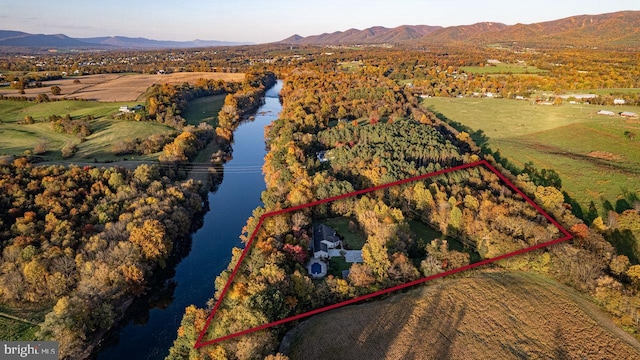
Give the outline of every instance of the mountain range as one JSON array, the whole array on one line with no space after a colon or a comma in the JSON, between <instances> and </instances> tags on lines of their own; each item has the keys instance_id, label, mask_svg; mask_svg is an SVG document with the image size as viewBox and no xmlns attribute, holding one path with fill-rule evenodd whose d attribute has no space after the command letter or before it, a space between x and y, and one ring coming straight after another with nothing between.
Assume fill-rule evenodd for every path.
<instances>
[{"instance_id":1,"label":"mountain range","mask_svg":"<svg viewBox=\"0 0 640 360\"><path fill-rule=\"evenodd\" d=\"M576 46L597 46L640 47L640 11L622 11L607 14L574 16L552 21L529 24L506 25L494 22L482 22L470 25L453 26L405 25L393 28L377 26L362 30L354 29L304 37L297 34L276 43L295 45L346 45L369 44L405 44L422 45L445 44L478 45L517 43L521 45ZM205 47L247 45L251 43L230 42L210 40L178 41L164 41L118 36L86 38L74 38L61 34L50 35L40 34L33 34L17 31L0 30L0 49L15 48L26 48L53 49L57 48L96 49L149 49Z\"/></svg>"},{"instance_id":2,"label":"mountain range","mask_svg":"<svg viewBox=\"0 0 640 360\"><path fill-rule=\"evenodd\" d=\"M31 34L18 31L0 30L0 47L43 48L92 48L115 49L121 48L138 49L184 48L203 47L223 46L246 45L251 43L232 42L209 40L179 41L162 41L143 38L139 37L135 38L119 36L86 38L72 38L63 34L46 35L44 34Z\"/></svg>"},{"instance_id":3,"label":"mountain range","mask_svg":"<svg viewBox=\"0 0 640 360\"><path fill-rule=\"evenodd\" d=\"M393 28L388 28L377 26L362 30L354 29L304 37L296 34L279 42L283 44L302 45L343 45L391 43L400 44L477 44L481 45L501 43L516 43L536 45L617 46L640 47L640 11L622 11L597 15L579 15L552 21L529 24L506 25L501 23L485 22L467 25L445 27L420 25L405 25Z\"/></svg>"}]
</instances>

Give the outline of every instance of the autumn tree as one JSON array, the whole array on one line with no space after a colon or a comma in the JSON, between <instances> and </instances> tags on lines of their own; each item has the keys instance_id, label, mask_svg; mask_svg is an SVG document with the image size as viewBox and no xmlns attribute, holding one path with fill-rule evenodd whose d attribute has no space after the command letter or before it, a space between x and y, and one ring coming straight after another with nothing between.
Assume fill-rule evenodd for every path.
<instances>
[{"instance_id":1,"label":"autumn tree","mask_svg":"<svg viewBox=\"0 0 640 360\"><path fill-rule=\"evenodd\" d=\"M164 225L157 220L145 220L142 226L134 227L131 231L129 237L129 241L139 246L147 259L158 261L163 266L165 261L171 250L172 244L170 240L166 238Z\"/></svg>"}]
</instances>

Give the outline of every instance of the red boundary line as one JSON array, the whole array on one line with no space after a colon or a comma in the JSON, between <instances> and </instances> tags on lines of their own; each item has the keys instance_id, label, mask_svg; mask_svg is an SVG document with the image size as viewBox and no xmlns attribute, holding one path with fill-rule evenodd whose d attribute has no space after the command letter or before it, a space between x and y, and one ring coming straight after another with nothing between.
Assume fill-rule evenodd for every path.
<instances>
[{"instance_id":1,"label":"red boundary line","mask_svg":"<svg viewBox=\"0 0 640 360\"><path fill-rule=\"evenodd\" d=\"M194 346L195 348L199 348L236 337L293 321L385 294L449 275L471 269L497 261L515 256L558 243L569 240L573 237L570 233L495 168L485 160L474 162L402 180L312 202L263 214L260 218L253 232L221 293L220 297L215 304ZM521 196L565 235L561 238L542 243L488 259L406 283L334 304L262 325L239 332L203 342L202 339L210 325L212 320L227 292L241 264L252 244L265 218L306 208L391 187L421 180L459 170L475 167L483 165L500 178L504 183Z\"/></svg>"}]
</instances>

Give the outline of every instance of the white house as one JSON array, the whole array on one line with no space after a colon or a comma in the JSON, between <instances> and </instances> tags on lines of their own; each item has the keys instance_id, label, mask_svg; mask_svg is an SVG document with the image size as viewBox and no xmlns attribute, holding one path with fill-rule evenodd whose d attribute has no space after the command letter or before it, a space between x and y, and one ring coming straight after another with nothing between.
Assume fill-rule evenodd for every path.
<instances>
[{"instance_id":1,"label":"white house","mask_svg":"<svg viewBox=\"0 0 640 360\"><path fill-rule=\"evenodd\" d=\"M614 112L606 110L601 110L596 113L600 115L615 116L616 114Z\"/></svg>"},{"instance_id":2,"label":"white house","mask_svg":"<svg viewBox=\"0 0 640 360\"><path fill-rule=\"evenodd\" d=\"M317 224L313 226L313 237L311 242L309 248L313 254L306 266L310 276L315 279L319 279L327 275L328 269L328 263L330 258L343 256L347 263L363 263L362 250L347 250L343 249L342 242L333 228L323 224ZM343 279L347 276L343 272Z\"/></svg>"},{"instance_id":3,"label":"white house","mask_svg":"<svg viewBox=\"0 0 640 360\"><path fill-rule=\"evenodd\" d=\"M313 240L310 245L314 258L328 258L329 254L328 249L334 249L339 246L341 242L337 235L334 229L326 225L322 224L318 224L313 227Z\"/></svg>"},{"instance_id":4,"label":"white house","mask_svg":"<svg viewBox=\"0 0 640 360\"><path fill-rule=\"evenodd\" d=\"M624 99L619 98L615 98L613 102L614 105L624 105L626 103Z\"/></svg>"}]
</instances>

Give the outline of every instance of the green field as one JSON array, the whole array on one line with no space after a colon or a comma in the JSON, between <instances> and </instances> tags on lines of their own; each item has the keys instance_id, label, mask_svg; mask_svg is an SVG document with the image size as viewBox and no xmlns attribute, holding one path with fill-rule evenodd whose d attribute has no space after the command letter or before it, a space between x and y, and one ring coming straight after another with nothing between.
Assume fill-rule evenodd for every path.
<instances>
[{"instance_id":1,"label":"green field","mask_svg":"<svg viewBox=\"0 0 640 360\"><path fill-rule=\"evenodd\" d=\"M360 61L352 61L350 62L343 62L339 64L344 71L347 72L355 72L362 68L364 64Z\"/></svg>"},{"instance_id":2,"label":"green field","mask_svg":"<svg viewBox=\"0 0 640 360\"><path fill-rule=\"evenodd\" d=\"M592 89L580 90L581 93L596 94L601 95L624 94L633 94L640 93L640 88L610 88L606 89Z\"/></svg>"},{"instance_id":3,"label":"green field","mask_svg":"<svg viewBox=\"0 0 640 360\"><path fill-rule=\"evenodd\" d=\"M339 256L337 257L333 257L329 260L328 273L333 276L338 278L342 278L342 271L349 270L352 264L347 262L343 256Z\"/></svg>"},{"instance_id":4,"label":"green field","mask_svg":"<svg viewBox=\"0 0 640 360\"><path fill-rule=\"evenodd\" d=\"M51 309L47 308L31 308L27 306L23 309L19 309L2 305L0 305L0 334L2 334L1 340L16 341L20 340L25 341L35 339L36 332L39 330L39 326L35 325L44 321L44 316Z\"/></svg>"},{"instance_id":5,"label":"green field","mask_svg":"<svg viewBox=\"0 0 640 360\"><path fill-rule=\"evenodd\" d=\"M363 231L359 229L353 230L349 228L349 222L352 221L357 224L357 220L345 217L338 217L336 218L332 218L319 220L318 223L322 223L333 228L337 233L337 234L343 238L343 242L345 246L353 250L358 250L362 249L366 240L366 236Z\"/></svg>"},{"instance_id":6,"label":"green field","mask_svg":"<svg viewBox=\"0 0 640 360\"><path fill-rule=\"evenodd\" d=\"M547 70L540 69L534 66L528 66L517 64L513 64L499 63L499 64L487 66L464 66L459 68L466 73L479 74L535 74L546 73Z\"/></svg>"},{"instance_id":7,"label":"green field","mask_svg":"<svg viewBox=\"0 0 640 360\"><path fill-rule=\"evenodd\" d=\"M37 143L45 141L47 145L47 152L42 156L47 159L60 160L61 156L60 149L67 143L76 144L78 149L72 160L88 160L109 161L124 158L112 154L110 150L113 144L126 139L145 138L153 134L166 134L176 131L170 127L157 123L114 120L110 116L117 113L121 105L134 106L133 102L111 103L106 103L86 101L62 101L43 103L35 103L20 101L0 100L0 154L17 155L24 154L25 150L32 150ZM82 143L77 136L54 132L46 118L51 115L58 115L63 116L67 114L76 119L91 115L96 119L89 121L92 132ZM28 125L19 124L27 115L32 116L36 123Z\"/></svg>"},{"instance_id":8,"label":"green field","mask_svg":"<svg viewBox=\"0 0 640 360\"><path fill-rule=\"evenodd\" d=\"M39 330L37 326L11 319L0 316L0 334L2 334L2 340L9 341L24 341L35 340L37 331Z\"/></svg>"},{"instance_id":9,"label":"green field","mask_svg":"<svg viewBox=\"0 0 640 360\"><path fill-rule=\"evenodd\" d=\"M207 96L190 101L182 115L186 119L189 124L196 125L202 122L206 122L214 127L217 126L217 116L223 105L226 95L216 95L212 96Z\"/></svg>"},{"instance_id":10,"label":"green field","mask_svg":"<svg viewBox=\"0 0 640 360\"><path fill-rule=\"evenodd\" d=\"M423 100L422 105L476 131L481 129L484 133L471 135L477 143L488 137L488 146L494 151L499 150L501 155L520 168L527 162L532 161L538 169L547 168L557 171L561 177L563 188L585 208L594 200L602 214L602 200L608 200L612 203L630 193L640 193L640 121L596 114L601 108L617 112L628 111L639 113L640 109L630 106L601 106L564 104L560 106L539 106L529 102L504 99L430 98ZM639 134L633 141L625 136L625 132Z\"/></svg>"},{"instance_id":11,"label":"green field","mask_svg":"<svg viewBox=\"0 0 640 360\"><path fill-rule=\"evenodd\" d=\"M426 225L419 221L411 220L409 223L411 232L415 235L415 237L418 242L419 246L423 247L430 243L431 241L436 239L443 238L443 234ZM453 250L458 250L457 248Z\"/></svg>"}]
</instances>

